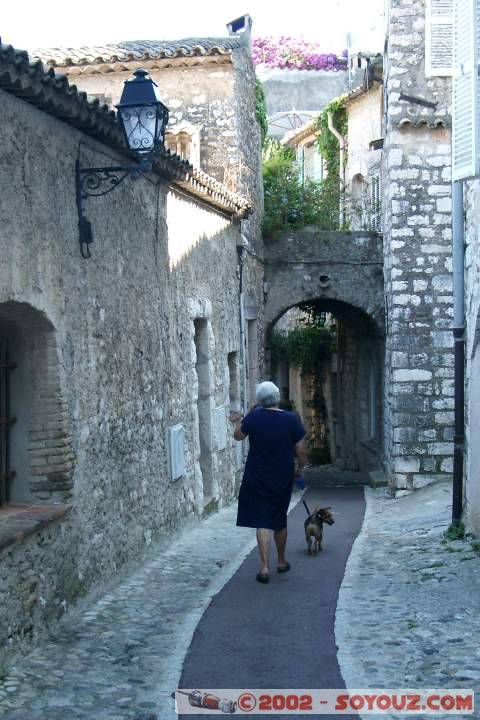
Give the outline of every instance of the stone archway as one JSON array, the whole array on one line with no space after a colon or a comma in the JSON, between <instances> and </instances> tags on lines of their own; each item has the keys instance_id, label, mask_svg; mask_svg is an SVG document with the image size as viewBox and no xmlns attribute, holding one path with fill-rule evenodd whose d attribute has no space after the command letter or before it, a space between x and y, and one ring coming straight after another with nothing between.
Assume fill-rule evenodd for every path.
<instances>
[{"instance_id":1,"label":"stone archway","mask_svg":"<svg viewBox=\"0 0 480 720\"><path fill-rule=\"evenodd\" d=\"M265 308L266 348L266 370L270 370L269 345L270 333L276 322L292 307L301 307L305 303L313 303L336 318L338 323L336 363L337 370L330 369L333 396L338 383L336 398L331 399L330 441L331 453L336 463L345 469L366 471L379 468L383 458L382 410L385 324L384 312L383 261L382 239L378 234L370 232L335 232L319 231L314 228L306 228L282 235L275 240L266 242L265 275L267 294ZM338 405L337 413L332 409L336 401Z\"/></svg>"},{"instance_id":2,"label":"stone archway","mask_svg":"<svg viewBox=\"0 0 480 720\"><path fill-rule=\"evenodd\" d=\"M65 499L71 495L73 470L73 449L65 402L62 396L59 359L54 327L44 314L26 303L6 302L0 304L0 345L3 362L0 357L1 368L0 399L2 422L0 445L0 470L3 482L1 503L11 503Z\"/></svg>"},{"instance_id":3,"label":"stone archway","mask_svg":"<svg viewBox=\"0 0 480 720\"><path fill-rule=\"evenodd\" d=\"M343 302L364 312L383 330L384 322L383 248L381 235L370 232L347 232L321 231L308 227L285 234L273 241L266 241L265 264L265 277L267 294L265 306L265 326L269 325L290 307L318 298Z\"/></svg>"},{"instance_id":4,"label":"stone archway","mask_svg":"<svg viewBox=\"0 0 480 720\"><path fill-rule=\"evenodd\" d=\"M309 301L320 311L332 316L336 330L336 347L331 359L323 368L322 389L330 459L342 469L366 472L380 468L383 457L383 425L382 421L384 354L384 334L374 320L362 310L344 302L320 298ZM304 387L311 382L311 377L283 362L272 360L269 351L271 334L280 318L276 318L267 329L266 349L269 360L269 374L281 389L283 397L294 401L295 407L300 410L306 426L311 426L309 406L310 402ZM294 307L302 308L301 304Z\"/></svg>"}]
</instances>

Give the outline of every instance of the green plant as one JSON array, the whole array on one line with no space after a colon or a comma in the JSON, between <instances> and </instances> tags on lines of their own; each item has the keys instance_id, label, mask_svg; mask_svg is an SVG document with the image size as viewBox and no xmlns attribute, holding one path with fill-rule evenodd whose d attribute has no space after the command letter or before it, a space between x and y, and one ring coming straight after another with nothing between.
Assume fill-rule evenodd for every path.
<instances>
[{"instance_id":1,"label":"green plant","mask_svg":"<svg viewBox=\"0 0 480 720\"><path fill-rule=\"evenodd\" d=\"M300 178L294 152L291 148L284 147L270 137L265 143L263 151L264 218L263 225L263 232L266 237L273 238L285 230L313 225L325 230L338 229L339 189L318 182L308 181L303 183Z\"/></svg>"},{"instance_id":2,"label":"green plant","mask_svg":"<svg viewBox=\"0 0 480 720\"><path fill-rule=\"evenodd\" d=\"M263 86L260 80L257 77L255 81L256 101L256 110L255 112L257 121L259 125L261 134L262 146L263 147L267 138L268 128L267 112L265 96Z\"/></svg>"},{"instance_id":3,"label":"green plant","mask_svg":"<svg viewBox=\"0 0 480 720\"><path fill-rule=\"evenodd\" d=\"M327 171L327 175L323 183L324 187L324 191L329 197L333 206L332 210L336 209L338 214L340 203L340 148L338 140L328 127L328 114L332 114L333 125L342 136L346 138L348 129L348 115L346 107L346 95L343 95L330 101L318 117L317 125L319 132L316 142L318 150L324 159ZM347 163L347 148L344 155L344 163Z\"/></svg>"},{"instance_id":4,"label":"green plant","mask_svg":"<svg viewBox=\"0 0 480 720\"><path fill-rule=\"evenodd\" d=\"M444 539L447 541L464 540L466 537L466 533L465 526L463 522L456 523L452 523L444 533Z\"/></svg>"},{"instance_id":5,"label":"green plant","mask_svg":"<svg viewBox=\"0 0 480 720\"><path fill-rule=\"evenodd\" d=\"M301 325L294 328L285 334L274 331L271 336L270 347L273 360L286 359L289 363L305 372L315 372L330 356L334 348L335 332L329 327L317 325Z\"/></svg>"}]
</instances>

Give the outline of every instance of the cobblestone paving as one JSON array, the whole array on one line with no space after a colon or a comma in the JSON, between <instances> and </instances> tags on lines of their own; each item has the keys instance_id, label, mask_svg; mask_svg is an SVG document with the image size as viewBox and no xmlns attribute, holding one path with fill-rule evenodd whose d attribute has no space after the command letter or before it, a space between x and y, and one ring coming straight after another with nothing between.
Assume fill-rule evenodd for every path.
<instances>
[{"instance_id":1,"label":"cobblestone paving","mask_svg":"<svg viewBox=\"0 0 480 720\"><path fill-rule=\"evenodd\" d=\"M366 489L367 508L363 527L350 555L337 606L335 630L341 671L347 686L353 688L456 688L480 689L480 557L474 539L442 543L443 535L451 520L451 485L441 483L396 500L391 499L384 490ZM478 709L474 717L480 717Z\"/></svg>"},{"instance_id":2,"label":"cobblestone paving","mask_svg":"<svg viewBox=\"0 0 480 720\"><path fill-rule=\"evenodd\" d=\"M51 638L20 660L0 682L0 717L5 720L168 720L176 717L170 693L177 687L184 657L199 619L209 602L236 570L255 543L252 530L235 527L236 509L235 505L222 510L196 526L181 533L168 544L160 547L156 556L85 612L68 615Z\"/></svg>"}]
</instances>

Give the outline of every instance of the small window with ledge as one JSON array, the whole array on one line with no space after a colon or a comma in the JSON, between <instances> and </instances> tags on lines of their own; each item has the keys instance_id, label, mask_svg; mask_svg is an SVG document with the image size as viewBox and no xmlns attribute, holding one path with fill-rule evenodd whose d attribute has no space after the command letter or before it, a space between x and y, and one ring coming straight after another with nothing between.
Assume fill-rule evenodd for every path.
<instances>
[{"instance_id":1,"label":"small window with ledge","mask_svg":"<svg viewBox=\"0 0 480 720\"><path fill-rule=\"evenodd\" d=\"M166 133L165 144L168 149L182 158L187 160L196 167L200 167L200 128L194 126L189 123L182 123L178 125L170 126Z\"/></svg>"}]
</instances>

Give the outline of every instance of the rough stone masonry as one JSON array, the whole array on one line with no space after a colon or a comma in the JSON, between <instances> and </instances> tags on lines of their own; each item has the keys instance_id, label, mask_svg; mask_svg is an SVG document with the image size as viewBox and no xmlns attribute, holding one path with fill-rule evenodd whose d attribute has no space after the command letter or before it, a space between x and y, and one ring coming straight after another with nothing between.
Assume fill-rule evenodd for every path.
<instances>
[{"instance_id":1,"label":"rough stone masonry","mask_svg":"<svg viewBox=\"0 0 480 720\"><path fill-rule=\"evenodd\" d=\"M10 461L17 474L11 485L23 507L43 505L52 513L27 531L29 519L12 504L2 509L0 531L0 659L16 643L27 640L61 616L77 597L116 574L123 565L142 557L145 547L189 518L203 515L210 505L220 506L234 498L239 464L227 420L234 388L240 388L239 265L240 213L244 200L211 178L190 169L187 178L180 159L164 154L159 172L134 182L127 180L106 197L86 200L95 238L90 261L79 256L74 164L79 157L83 168L125 164L116 140L120 131L111 113L89 102L66 83L11 48L0 47L0 76L2 117L0 151L0 228L2 251L0 262L0 335L7 339L12 361L11 412L18 417ZM262 297L262 271L255 259L246 258L243 276L244 290L253 299ZM174 476L168 439L172 428L183 428L184 469ZM250 140L259 153L259 130L254 120Z\"/></svg>"},{"instance_id":2,"label":"rough stone masonry","mask_svg":"<svg viewBox=\"0 0 480 720\"><path fill-rule=\"evenodd\" d=\"M451 477L453 450L453 341L451 329L453 308L451 250L450 127L450 78L425 76L425 4L423 0L391 0L388 13L385 85L385 132L383 181L385 214L384 223L385 282L387 326L385 389L385 455L390 484L397 494ZM401 98L401 94L433 103L430 107Z\"/></svg>"}]
</instances>

